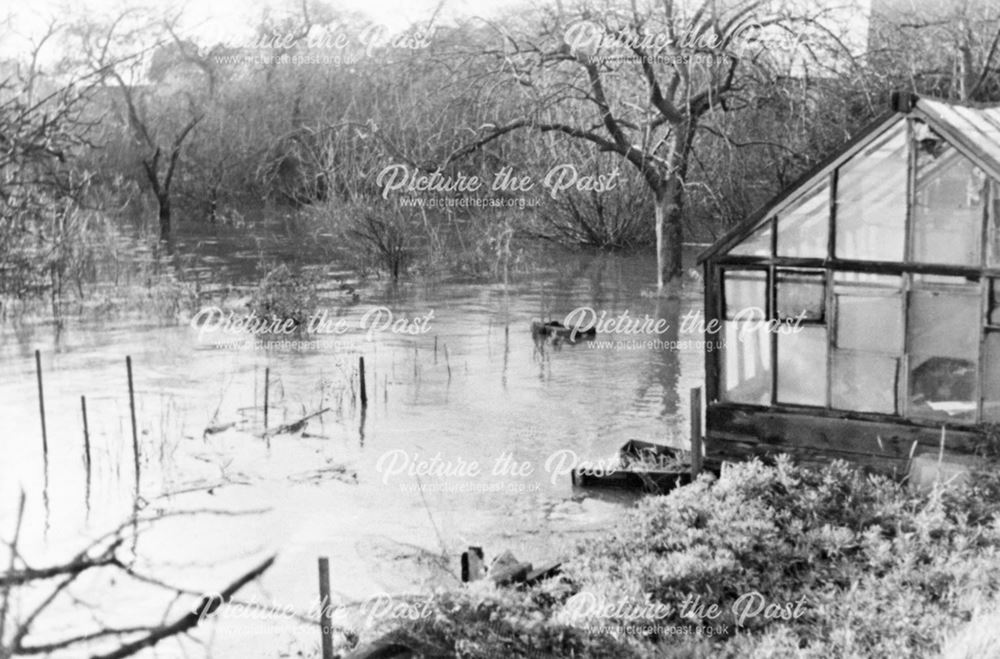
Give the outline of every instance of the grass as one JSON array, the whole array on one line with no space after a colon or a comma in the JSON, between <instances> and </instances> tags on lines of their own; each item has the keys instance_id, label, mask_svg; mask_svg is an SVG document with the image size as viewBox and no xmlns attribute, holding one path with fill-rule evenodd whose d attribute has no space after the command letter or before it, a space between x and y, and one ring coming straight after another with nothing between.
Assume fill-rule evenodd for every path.
<instances>
[{"instance_id":1,"label":"grass","mask_svg":"<svg viewBox=\"0 0 1000 659\"><path fill-rule=\"evenodd\" d=\"M581 543L559 577L529 589L498 589L485 582L436 594L433 614L414 621L398 620L361 634L366 637L391 629L430 656L489 656L840 657L844 656L945 657L997 656L1000 579L1000 477L986 475L969 484L916 493L889 479L861 474L840 461L820 470L801 469L782 457L774 467L754 462L733 466L720 480L704 477L665 496L647 497L604 537ZM600 603L607 608L581 606L581 602ZM696 633L708 625L713 636Z\"/></svg>"}]
</instances>

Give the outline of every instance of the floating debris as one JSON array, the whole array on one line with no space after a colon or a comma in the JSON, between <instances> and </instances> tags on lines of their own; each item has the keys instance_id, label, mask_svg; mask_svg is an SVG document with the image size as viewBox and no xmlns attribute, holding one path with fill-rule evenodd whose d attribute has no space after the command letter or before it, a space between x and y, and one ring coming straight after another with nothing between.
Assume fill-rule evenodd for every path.
<instances>
[{"instance_id":1,"label":"floating debris","mask_svg":"<svg viewBox=\"0 0 1000 659\"><path fill-rule=\"evenodd\" d=\"M317 484L333 480L350 484L357 484L358 481L357 472L344 465L332 465L332 466L292 475L288 478L293 482L300 483L312 483Z\"/></svg>"}]
</instances>

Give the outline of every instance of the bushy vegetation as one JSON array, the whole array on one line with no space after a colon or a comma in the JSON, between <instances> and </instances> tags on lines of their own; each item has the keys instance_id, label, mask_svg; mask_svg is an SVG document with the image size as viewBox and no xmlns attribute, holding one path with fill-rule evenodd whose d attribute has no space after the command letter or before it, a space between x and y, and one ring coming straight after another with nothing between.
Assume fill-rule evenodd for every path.
<instances>
[{"instance_id":1,"label":"bushy vegetation","mask_svg":"<svg viewBox=\"0 0 1000 659\"><path fill-rule=\"evenodd\" d=\"M939 487L921 495L890 479L863 474L839 462L820 470L801 469L782 457L773 467L754 462L732 466L718 481L706 476L665 496L645 498L610 535L581 544L559 578L525 590L497 589L483 582L438 598L435 616L406 624L397 633L456 656L876 657L979 656L1000 636L992 627L1000 588L1000 477L980 476L968 485ZM677 631L708 626L723 633L709 636ZM582 601L613 605L609 611L579 605ZM718 616L704 615L714 604ZM756 608L761 602L778 608Z\"/></svg>"},{"instance_id":2,"label":"bushy vegetation","mask_svg":"<svg viewBox=\"0 0 1000 659\"><path fill-rule=\"evenodd\" d=\"M773 14L772 3L752 0L729 3L704 2L698 11L673 11L673 3L615 3L597 8L587 2L512 8L494 21L422 22L374 46L360 42L371 22L316 0L265 13L248 27L261 42L285 36L280 47L246 48L189 38L183 14L146 9L59 16L20 60L0 60L0 288L6 295L64 294L63 275L73 276L81 255L70 248L92 224L83 209L111 215L141 194L151 233L168 238L173 217L241 225L242 209L265 204L301 210L315 220L333 214L370 269L394 277L438 268L426 259L441 237L440 220L473 229L466 254L495 258L494 234L464 220L481 213L474 209L428 218L383 197L376 178L387 164L404 164L423 175L478 176L489 183L503 169L537 183L532 195L543 205L507 214L505 227L519 236L608 249L645 247L657 240L653 220L666 214L671 250L683 240L710 240L791 181L885 108L887 90L901 88L962 101L1000 101L995 59L1000 12L985 0L909 10L889 4L872 14L867 48L849 46L836 32L838 9L824 7ZM613 40L631 33L712 34L720 45L677 46L675 61L594 60L563 50L566 27L583 20ZM538 184L559 164L573 164L581 177L599 177L620 169L616 185L600 191L571 188L552 198ZM766 33L748 49L744 29L757 21L799 45L768 45ZM310 42L332 36L347 38L344 49L312 48ZM294 61L316 55L343 57L343 64L319 65Z\"/></svg>"},{"instance_id":3,"label":"bushy vegetation","mask_svg":"<svg viewBox=\"0 0 1000 659\"><path fill-rule=\"evenodd\" d=\"M267 269L254 291L249 304L250 309L260 318L281 323L291 319L297 329L302 328L316 309L319 301L319 274L313 271L294 272L284 263Z\"/></svg>"},{"instance_id":4,"label":"bushy vegetation","mask_svg":"<svg viewBox=\"0 0 1000 659\"><path fill-rule=\"evenodd\" d=\"M244 220L248 208L269 207L323 223L331 218L360 263L359 269L394 278L456 266L465 272L499 272L497 253L516 252L511 240L543 238L567 245L606 249L637 249L659 243L660 277L678 275L681 241L708 241L738 221L885 110L887 91L898 88L963 101L1000 101L996 61L1000 12L986 0L910 10L891 2L871 14L866 46L844 42L844 7L775 8L764 0L695 3L683 11L673 3L560 3L510 8L495 20L422 21L376 44L363 42L372 22L316 0L266 12L245 27L261 44L280 37L281 46L245 47L191 38L184 14L142 8L61 15L40 38L24 41L24 57L0 60L0 292L7 297L84 294L65 281L82 278L91 256L76 249L99 223L92 214L128 223L125 207L140 213L150 234L168 241L175 220L225 224L252 231ZM509 206L498 230L469 220L486 214L479 208L434 214L398 205L400 195L386 196L377 179L388 165L404 165L423 176L480 177L488 186L502 170L535 182L532 207ZM663 60L653 57L592 59L585 48L565 50L568 27L584 22L612 41L635 33L680 35ZM553 196L540 185L555 166L572 165L583 180L616 174L615 184L600 190L570 187ZM453 264L441 252L455 229L463 231ZM315 48L309 44L343 36L345 48ZM747 42L745 30L759 23L774 29ZM309 64L308 57L343 57L340 64ZM710 44L684 44L692 35L711 35ZM507 189L489 193L509 201L520 193Z\"/></svg>"}]
</instances>

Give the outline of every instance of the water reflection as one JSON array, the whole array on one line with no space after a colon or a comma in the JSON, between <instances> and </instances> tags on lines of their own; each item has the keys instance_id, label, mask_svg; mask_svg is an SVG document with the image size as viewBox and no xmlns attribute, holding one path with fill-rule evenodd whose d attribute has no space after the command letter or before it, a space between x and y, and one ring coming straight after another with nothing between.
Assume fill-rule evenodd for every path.
<instances>
[{"instance_id":1,"label":"water reflection","mask_svg":"<svg viewBox=\"0 0 1000 659\"><path fill-rule=\"evenodd\" d=\"M55 547L72 547L119 522L134 506L128 388L122 362L132 357L143 497L162 506L233 506L269 509L261 518L220 522L189 519L143 547L155 557L187 576L194 565L222 564L231 557L275 548L282 558L265 579L266 590L281 601L304 603L314 596L310 569L317 555L328 555L336 569L334 589L359 598L383 587L406 588L440 573L440 561L474 544L540 561L561 555L579 534L599 530L619 515L622 494L575 492L568 479L545 471L550 454L567 448L587 459L606 457L629 438L680 443L684 437L687 389L702 384L702 352L671 343L701 338L678 333L681 316L700 305L700 290L693 286L677 299L650 297L651 257L576 254L549 254L543 267L531 275L510 274L509 285L449 280L429 284L355 285L361 301L346 305L341 297L327 298L331 314L344 318L351 330L331 344L300 349L228 348L200 342L194 329L137 318L70 320L62 330L51 324L4 325L0 350L6 374L0 385L5 458L0 463L0 529L10 528L20 487L27 493L25 547L40 565ZM206 288L253 283L259 260L294 254L294 247L274 236L219 238L182 236L168 261L171 271ZM532 319L558 319L584 305L614 318L623 313L663 321L670 329L656 336L599 335L590 341L537 344L530 330ZM430 459L477 461L487 475L457 482L404 474L387 479L379 469L379 459L393 449ZM423 335L366 334L358 325L367 311L382 304L407 319L435 311L430 331ZM43 469L32 356L36 347L44 357L51 465ZM270 368L269 427L290 424L323 409L298 432L271 436L263 432L263 373ZM335 291L343 280L323 248L301 248L300 265L323 265ZM529 477L496 477L488 469L503 457L535 466ZM365 357L368 405L360 404L358 357ZM89 456L85 467L80 396L86 396ZM663 342L658 349L627 342L652 339Z\"/></svg>"}]
</instances>

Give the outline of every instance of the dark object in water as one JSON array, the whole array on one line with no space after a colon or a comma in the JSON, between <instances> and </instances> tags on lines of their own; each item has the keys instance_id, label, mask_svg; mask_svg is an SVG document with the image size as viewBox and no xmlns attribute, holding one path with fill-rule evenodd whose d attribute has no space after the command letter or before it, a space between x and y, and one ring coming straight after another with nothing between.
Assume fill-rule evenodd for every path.
<instances>
[{"instance_id":1,"label":"dark object in water","mask_svg":"<svg viewBox=\"0 0 1000 659\"><path fill-rule=\"evenodd\" d=\"M628 441L620 448L619 453L622 466L627 467L637 463L646 466L676 466L681 460L682 451L671 447L646 441L633 439Z\"/></svg>"},{"instance_id":2,"label":"dark object in water","mask_svg":"<svg viewBox=\"0 0 1000 659\"><path fill-rule=\"evenodd\" d=\"M574 342L582 340L592 340L597 336L596 327L592 326L585 330L578 328L569 328L558 321L532 321L531 328L532 336L537 339L551 337L557 339L566 340L570 342Z\"/></svg>"},{"instance_id":3,"label":"dark object in water","mask_svg":"<svg viewBox=\"0 0 1000 659\"><path fill-rule=\"evenodd\" d=\"M493 580L496 585L509 585L515 583L522 583L526 581L528 574L532 572L532 563L520 561L508 550L495 558L489 570L488 574L489 578Z\"/></svg>"},{"instance_id":4,"label":"dark object in water","mask_svg":"<svg viewBox=\"0 0 1000 659\"><path fill-rule=\"evenodd\" d=\"M461 554L461 581L465 583L478 580L483 577L483 570L484 554L482 548L477 546L470 546L468 551Z\"/></svg>"},{"instance_id":5,"label":"dark object in water","mask_svg":"<svg viewBox=\"0 0 1000 659\"><path fill-rule=\"evenodd\" d=\"M583 487L606 487L639 490L650 493L664 493L691 482L691 475L689 471L664 471L624 469L600 472L593 472L589 470L573 469L571 476L573 485Z\"/></svg>"},{"instance_id":6,"label":"dark object in water","mask_svg":"<svg viewBox=\"0 0 1000 659\"><path fill-rule=\"evenodd\" d=\"M507 585L516 584L532 585L557 575L561 572L562 561L550 562L535 568L529 563L520 561L509 551L505 551L494 560L488 575L497 585ZM475 546L470 546L468 551L463 553L461 557L462 575L462 583L476 581L486 576L483 569L483 551L481 547Z\"/></svg>"},{"instance_id":7,"label":"dark object in water","mask_svg":"<svg viewBox=\"0 0 1000 659\"><path fill-rule=\"evenodd\" d=\"M689 468L681 467L680 452L670 447L639 440L628 440L619 451L620 469L573 469L571 473L572 485L584 487L607 487L642 490L651 493L664 493L691 482L692 478Z\"/></svg>"}]
</instances>

